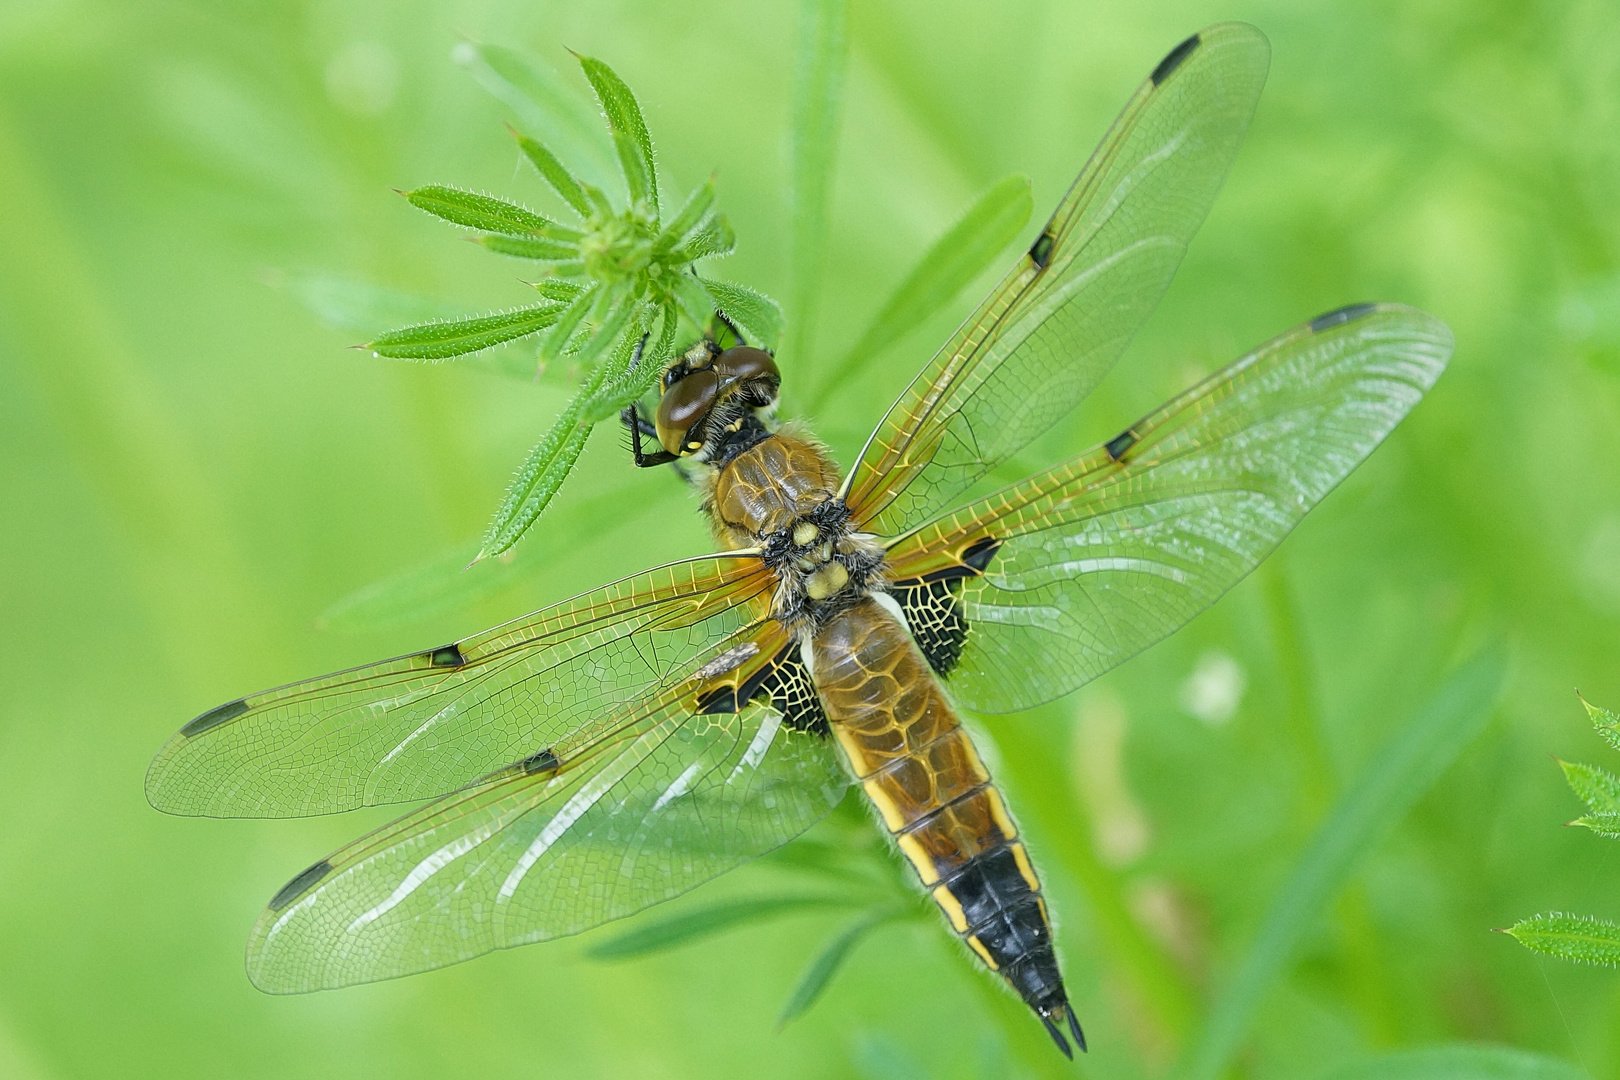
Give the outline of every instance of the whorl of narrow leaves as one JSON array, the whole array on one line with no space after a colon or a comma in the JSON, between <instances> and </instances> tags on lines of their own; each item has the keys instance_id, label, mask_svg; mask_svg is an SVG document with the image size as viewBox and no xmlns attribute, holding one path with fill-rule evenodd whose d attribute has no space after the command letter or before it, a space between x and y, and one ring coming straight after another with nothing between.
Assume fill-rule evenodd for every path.
<instances>
[{"instance_id":1,"label":"whorl of narrow leaves","mask_svg":"<svg viewBox=\"0 0 1620 1080\"><path fill-rule=\"evenodd\" d=\"M426 185L402 194L415 206L453 224L478 231L472 240L496 254L546 264L534 287L546 302L514 311L416 325L385 333L363 346L382 356L421 360L460 356L539 334L539 367L565 360L585 383L530 454L491 524L479 558L507 551L539 516L571 470L592 427L647 391L673 352L681 317L701 330L718 309L769 349L780 337L782 320L774 301L746 288L696 277L695 263L732 252L736 236L716 208L713 178L691 193L669 222L661 221L655 158L645 119L632 91L605 62L575 54L605 116L629 200L622 210L599 187L578 178L552 149L526 133L513 130L519 151L580 222L574 228L507 200L446 185ZM559 104L560 81L543 75L543 66L501 49L468 45L464 57L504 101L531 106L530 120L543 120L553 136L577 127ZM628 360L644 336L647 344L633 369Z\"/></svg>"},{"instance_id":2,"label":"whorl of narrow leaves","mask_svg":"<svg viewBox=\"0 0 1620 1080\"><path fill-rule=\"evenodd\" d=\"M1593 917L1554 912L1535 916L1521 921L1504 931L1526 947L1537 952L1583 963L1613 967L1620 966L1620 925Z\"/></svg>"}]
</instances>

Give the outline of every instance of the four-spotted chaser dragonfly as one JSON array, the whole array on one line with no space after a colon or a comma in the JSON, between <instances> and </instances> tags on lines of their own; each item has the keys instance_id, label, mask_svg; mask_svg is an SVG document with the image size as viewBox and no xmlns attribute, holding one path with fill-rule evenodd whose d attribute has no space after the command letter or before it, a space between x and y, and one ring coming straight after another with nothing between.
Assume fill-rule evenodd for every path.
<instances>
[{"instance_id":1,"label":"four-spotted chaser dragonfly","mask_svg":"<svg viewBox=\"0 0 1620 1080\"><path fill-rule=\"evenodd\" d=\"M273 896L251 934L247 969L258 988L279 994L337 987L437 968L501 948L570 935L668 899L801 835L857 785L955 933L1029 1004L1065 1053L1084 1038L1066 998L1035 861L954 708L1015 712L1064 695L1182 626L1245 575L1384 438L1443 372L1452 344L1445 325L1403 305L1361 304L1329 312L1274 339L1086 453L959 506L971 487L1075 408L1114 362L1164 291L1234 158L1266 75L1270 48L1255 28L1225 23L1181 42L1137 91L1028 251L891 407L846 475L802 428L773 419L780 378L773 356L752 347L699 345L666 369L656 425L628 415L638 465L680 459L699 474L720 554L662 565L462 641L239 699L201 714L170 740L151 765L146 788L153 806L181 815L298 816L425 799L427 804L305 869ZM654 434L663 449L642 454L641 437Z\"/></svg>"}]
</instances>

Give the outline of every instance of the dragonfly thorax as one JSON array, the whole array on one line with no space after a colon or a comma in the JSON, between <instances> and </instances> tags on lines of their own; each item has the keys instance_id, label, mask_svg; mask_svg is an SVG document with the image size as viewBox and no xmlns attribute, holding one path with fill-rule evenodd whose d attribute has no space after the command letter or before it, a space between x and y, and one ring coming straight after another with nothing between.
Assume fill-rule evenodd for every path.
<instances>
[{"instance_id":1,"label":"dragonfly thorax","mask_svg":"<svg viewBox=\"0 0 1620 1080\"><path fill-rule=\"evenodd\" d=\"M730 549L757 548L778 579L772 614L796 629L812 626L882 583L883 552L873 538L852 529L849 510L838 495L840 473L819 444L790 427L767 436L732 458L715 473L713 487L705 504L718 539Z\"/></svg>"}]
</instances>

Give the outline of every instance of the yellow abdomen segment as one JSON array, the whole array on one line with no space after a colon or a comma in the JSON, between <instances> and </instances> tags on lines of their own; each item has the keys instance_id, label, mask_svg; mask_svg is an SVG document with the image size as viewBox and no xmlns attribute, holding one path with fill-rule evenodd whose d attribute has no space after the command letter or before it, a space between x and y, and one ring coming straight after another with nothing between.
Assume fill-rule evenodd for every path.
<instances>
[{"instance_id":1,"label":"yellow abdomen segment","mask_svg":"<svg viewBox=\"0 0 1620 1080\"><path fill-rule=\"evenodd\" d=\"M832 731L867 797L955 931L991 969L1000 972L1043 1017L1061 1017L1067 1005L1052 946L1050 927L1036 874L1004 802L940 686L903 625L879 603L867 597L825 621L811 641L814 676Z\"/></svg>"}]
</instances>

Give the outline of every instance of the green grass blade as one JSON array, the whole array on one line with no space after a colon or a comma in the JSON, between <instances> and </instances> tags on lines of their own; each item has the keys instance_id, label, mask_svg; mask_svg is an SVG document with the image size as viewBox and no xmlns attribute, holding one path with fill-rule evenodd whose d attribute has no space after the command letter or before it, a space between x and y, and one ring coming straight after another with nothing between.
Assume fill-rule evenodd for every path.
<instances>
[{"instance_id":1,"label":"green grass blade","mask_svg":"<svg viewBox=\"0 0 1620 1080\"><path fill-rule=\"evenodd\" d=\"M1610 967L1620 966L1620 925L1594 917L1554 912L1528 918L1503 931L1533 951L1577 962Z\"/></svg>"},{"instance_id":2,"label":"green grass blade","mask_svg":"<svg viewBox=\"0 0 1620 1080\"><path fill-rule=\"evenodd\" d=\"M486 234L473 238L475 243L495 253L522 259L558 262L576 259L579 254L577 247L548 239L518 237L490 234Z\"/></svg>"},{"instance_id":3,"label":"green grass blade","mask_svg":"<svg viewBox=\"0 0 1620 1080\"><path fill-rule=\"evenodd\" d=\"M744 286L728 282L700 277L699 281L713 300L717 309L752 336L751 344L773 351L778 347L783 327L781 307L771 298Z\"/></svg>"},{"instance_id":4,"label":"green grass blade","mask_svg":"<svg viewBox=\"0 0 1620 1080\"><path fill-rule=\"evenodd\" d=\"M559 235L565 232L556 222L525 208L495 197L445 185L426 185L401 194L414 206L449 222L481 231L517 237L529 237L544 234Z\"/></svg>"},{"instance_id":5,"label":"green grass blade","mask_svg":"<svg viewBox=\"0 0 1620 1080\"><path fill-rule=\"evenodd\" d=\"M539 533L516 559L488 560L469 571L468 564L483 546L478 539L455 545L428 561L364 586L333 603L317 618L318 627L340 633L364 633L427 626L466 614L468 609L526 581L555 571L560 561L578 553L578 536L603 537L620 530L641 528L643 521L686 493L678 484L652 485L630 500L619 490L551 510L556 528Z\"/></svg>"},{"instance_id":6,"label":"green grass blade","mask_svg":"<svg viewBox=\"0 0 1620 1080\"><path fill-rule=\"evenodd\" d=\"M1509 1047L1460 1043L1391 1053L1357 1061L1332 1069L1319 1080L1590 1080L1588 1073L1556 1058Z\"/></svg>"},{"instance_id":7,"label":"green grass blade","mask_svg":"<svg viewBox=\"0 0 1620 1080\"><path fill-rule=\"evenodd\" d=\"M790 131L790 257L793 274L791 299L792 331L789 348L793 360L804 371L812 344L812 332L820 292L828 209L841 113L843 80L847 56L847 0L801 0L799 42Z\"/></svg>"},{"instance_id":8,"label":"green grass blade","mask_svg":"<svg viewBox=\"0 0 1620 1080\"><path fill-rule=\"evenodd\" d=\"M829 942L811 963L777 1018L778 1029L801 1016L811 1008L841 967L861 938L884 922L897 917L902 912L898 907L884 905L870 910L850 924Z\"/></svg>"},{"instance_id":9,"label":"green grass blade","mask_svg":"<svg viewBox=\"0 0 1620 1080\"><path fill-rule=\"evenodd\" d=\"M1620 778L1594 766L1558 760L1560 765L1571 788L1594 814L1609 814L1620 815Z\"/></svg>"},{"instance_id":10,"label":"green grass blade","mask_svg":"<svg viewBox=\"0 0 1620 1080\"><path fill-rule=\"evenodd\" d=\"M802 911L848 905L848 900L827 896L782 896L753 898L720 902L695 911L685 912L635 929L590 947L585 954L593 959L612 960L635 958L675 948L742 926Z\"/></svg>"},{"instance_id":11,"label":"green grass blade","mask_svg":"<svg viewBox=\"0 0 1620 1080\"><path fill-rule=\"evenodd\" d=\"M522 133L514 132L521 151L548 184L581 218L589 217L593 208L583 186L551 151L538 141Z\"/></svg>"},{"instance_id":12,"label":"green grass blade","mask_svg":"<svg viewBox=\"0 0 1620 1080\"><path fill-rule=\"evenodd\" d=\"M816 412L829 393L870 360L954 300L957 295L984 272L1022 232L1034 207L1028 178L1012 174L989 188L918 260L857 341L823 381L807 411Z\"/></svg>"},{"instance_id":13,"label":"green grass blade","mask_svg":"<svg viewBox=\"0 0 1620 1080\"><path fill-rule=\"evenodd\" d=\"M1346 878L1358 857L1379 840L1435 781L1484 726L1502 687L1506 657L1499 647L1489 648L1464 665L1379 755L1350 790L1343 795L1311 841L1287 881L1273 899L1256 938L1235 975L1220 993L1181 1074L1191 1080L1216 1080L1238 1049L1248 1026L1266 991L1283 970L1296 945Z\"/></svg>"},{"instance_id":14,"label":"green grass blade","mask_svg":"<svg viewBox=\"0 0 1620 1080\"><path fill-rule=\"evenodd\" d=\"M597 110L572 88L554 67L527 53L493 45L463 42L454 49L451 57L470 71L476 81L489 93L513 110L526 128L539 132L544 141L573 163L575 173L601 187L617 172L610 140L604 133Z\"/></svg>"},{"instance_id":15,"label":"green grass blade","mask_svg":"<svg viewBox=\"0 0 1620 1080\"><path fill-rule=\"evenodd\" d=\"M487 315L422 323L381 334L361 347L372 351L375 355L412 360L439 360L468 354L537 333L556 322L564 306L553 301L541 304Z\"/></svg>"},{"instance_id":16,"label":"green grass blade","mask_svg":"<svg viewBox=\"0 0 1620 1080\"><path fill-rule=\"evenodd\" d=\"M605 62L589 57L579 56L578 60L599 101L608 120L632 203L646 198L656 221L659 213L659 204L653 147L640 107L630 89Z\"/></svg>"},{"instance_id":17,"label":"green grass blade","mask_svg":"<svg viewBox=\"0 0 1620 1080\"><path fill-rule=\"evenodd\" d=\"M396 291L357 279L316 272L290 272L275 271L265 274L266 283L291 297L328 327L368 335L377 334L380 328L456 317L460 313L453 304Z\"/></svg>"}]
</instances>

